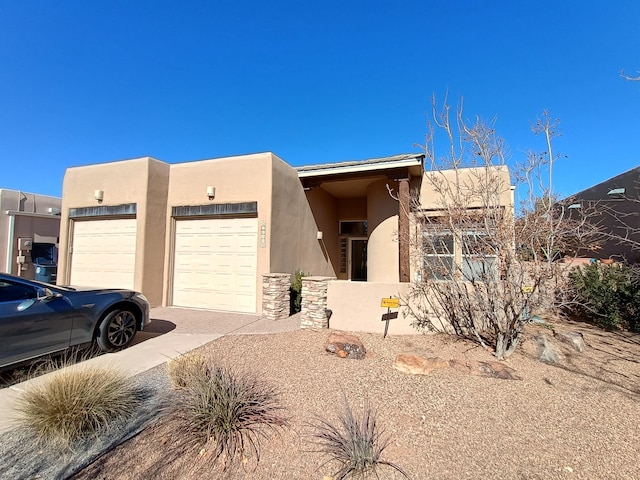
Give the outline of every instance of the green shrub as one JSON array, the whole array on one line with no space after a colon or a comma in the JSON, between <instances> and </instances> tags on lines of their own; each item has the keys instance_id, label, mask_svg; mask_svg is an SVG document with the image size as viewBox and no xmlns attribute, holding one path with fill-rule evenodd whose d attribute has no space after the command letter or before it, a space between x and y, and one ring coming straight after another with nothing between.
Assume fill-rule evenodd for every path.
<instances>
[{"instance_id":1,"label":"green shrub","mask_svg":"<svg viewBox=\"0 0 640 480\"><path fill-rule=\"evenodd\" d=\"M606 265L599 263L593 263L588 265L579 267L572 271L570 275L571 285L578 304L575 312L604 329L610 330L620 328L637 331L640 326L638 318L640 314L640 277L638 269L621 264Z\"/></svg>"},{"instance_id":2,"label":"green shrub","mask_svg":"<svg viewBox=\"0 0 640 480\"><path fill-rule=\"evenodd\" d=\"M20 425L33 431L38 440L70 448L72 442L77 439L98 433L104 430L115 420L122 418L135 411L141 400L138 392L126 376L118 370L102 367L70 366L52 374L51 378L25 391L18 401L17 407Z\"/></svg>"},{"instance_id":3,"label":"green shrub","mask_svg":"<svg viewBox=\"0 0 640 480\"><path fill-rule=\"evenodd\" d=\"M317 419L313 425L314 431L311 436L312 441L317 447L317 451L325 454L328 458L327 463L336 463L337 469L333 476L337 480L352 478L365 478L369 476L378 477L378 471L383 467L392 468L406 478L411 478L398 465L382 459L382 455L390 442L390 438L378 424L375 411L367 404L359 415L354 414L345 398L343 411L339 416L337 425L321 418Z\"/></svg>"},{"instance_id":4,"label":"green shrub","mask_svg":"<svg viewBox=\"0 0 640 480\"><path fill-rule=\"evenodd\" d=\"M257 464L260 458L260 442L288 425L288 420L283 413L284 408L280 403L276 390L259 379L255 374L247 372L238 374L225 367L211 366L206 369L194 368L184 380L185 386L178 391L177 415L181 419L182 429L204 443L206 448L212 444L212 455L215 460L223 459L223 468L230 466L236 457L241 457L246 454L253 455Z\"/></svg>"},{"instance_id":5,"label":"green shrub","mask_svg":"<svg viewBox=\"0 0 640 480\"><path fill-rule=\"evenodd\" d=\"M291 295L291 313L298 313L301 309L302 293L302 278L308 275L305 272L300 270L296 270L294 277L294 281L292 282L290 291Z\"/></svg>"}]
</instances>

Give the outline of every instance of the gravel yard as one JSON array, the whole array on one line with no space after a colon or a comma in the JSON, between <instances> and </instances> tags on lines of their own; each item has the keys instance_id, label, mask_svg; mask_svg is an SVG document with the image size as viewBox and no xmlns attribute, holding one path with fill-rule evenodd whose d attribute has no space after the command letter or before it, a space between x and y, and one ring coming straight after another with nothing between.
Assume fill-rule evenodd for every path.
<instances>
[{"instance_id":1,"label":"gravel yard","mask_svg":"<svg viewBox=\"0 0 640 480\"><path fill-rule=\"evenodd\" d=\"M535 348L530 340L506 363L516 371L521 380L503 380L470 376L451 369L438 370L427 376L408 376L391 368L397 352L419 349L445 359L492 360L485 350L444 335L399 336L382 339L381 335L360 334L368 352L364 360L342 359L323 351L328 332L300 331L262 335L230 335L209 344L203 350L223 363L257 371L262 378L278 386L291 417L292 427L262 444L260 463L251 458L241 467L222 473L216 470L208 478L247 479L328 479L334 470L308 442L308 421L319 415L332 420L343 405L343 394L357 412L367 400L378 411L378 419L393 439L383 457L401 466L415 479L543 479L564 478L587 479L640 479L640 449L638 421L640 410L640 335L604 332L582 324L557 323L557 330L583 332L588 349L580 354L564 347L565 358L561 365L546 365L534 359ZM211 460L198 444L182 450L176 447L177 436L170 417L164 417L130 440L100 458L73 479L204 478L205 472L212 472ZM539 331L551 335L551 331L530 325L526 338ZM381 478L402 478L391 470L381 470Z\"/></svg>"}]
</instances>

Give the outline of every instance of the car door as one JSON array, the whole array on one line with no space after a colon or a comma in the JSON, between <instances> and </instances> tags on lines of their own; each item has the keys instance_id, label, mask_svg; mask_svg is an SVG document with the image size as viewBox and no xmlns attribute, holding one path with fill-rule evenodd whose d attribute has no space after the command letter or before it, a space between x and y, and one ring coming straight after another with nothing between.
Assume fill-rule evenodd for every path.
<instances>
[{"instance_id":1,"label":"car door","mask_svg":"<svg viewBox=\"0 0 640 480\"><path fill-rule=\"evenodd\" d=\"M42 299L37 299L37 288L33 284L9 279L0 279L0 366L10 364L63 349L69 346L70 338L74 315L72 306L62 297L53 297Z\"/></svg>"}]
</instances>

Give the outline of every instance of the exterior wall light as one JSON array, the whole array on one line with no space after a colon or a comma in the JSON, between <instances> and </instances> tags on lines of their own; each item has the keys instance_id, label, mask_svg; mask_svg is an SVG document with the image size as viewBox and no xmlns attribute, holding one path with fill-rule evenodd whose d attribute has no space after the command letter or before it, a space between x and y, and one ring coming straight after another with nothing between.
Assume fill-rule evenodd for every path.
<instances>
[{"instance_id":1,"label":"exterior wall light","mask_svg":"<svg viewBox=\"0 0 640 480\"><path fill-rule=\"evenodd\" d=\"M104 195L104 191L102 190L95 190L94 193L94 197L99 203L103 201Z\"/></svg>"},{"instance_id":2,"label":"exterior wall light","mask_svg":"<svg viewBox=\"0 0 640 480\"><path fill-rule=\"evenodd\" d=\"M206 189L206 193L209 200L213 200L215 196L215 187L213 186L207 186Z\"/></svg>"},{"instance_id":3,"label":"exterior wall light","mask_svg":"<svg viewBox=\"0 0 640 480\"><path fill-rule=\"evenodd\" d=\"M323 238L323 232L321 231L317 231L317 240L322 240Z\"/></svg>"}]
</instances>

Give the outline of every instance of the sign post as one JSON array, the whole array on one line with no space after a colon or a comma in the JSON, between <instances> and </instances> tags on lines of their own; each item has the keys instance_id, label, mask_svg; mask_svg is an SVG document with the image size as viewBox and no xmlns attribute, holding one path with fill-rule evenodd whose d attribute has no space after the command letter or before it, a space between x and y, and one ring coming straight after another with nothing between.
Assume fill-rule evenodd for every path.
<instances>
[{"instance_id":1,"label":"sign post","mask_svg":"<svg viewBox=\"0 0 640 480\"><path fill-rule=\"evenodd\" d=\"M534 286L527 285L523 285L521 289L524 294L528 296L533 293L534 290ZM530 321L531 317L528 307L526 305L522 312L522 314L523 320L527 322Z\"/></svg>"},{"instance_id":2,"label":"sign post","mask_svg":"<svg viewBox=\"0 0 640 480\"><path fill-rule=\"evenodd\" d=\"M383 338L386 338L387 332L388 334L389 321L398 317L398 312L391 312L391 308L399 308L399 298L393 297L387 297L381 299L381 307L387 308L387 313L382 315L382 321L385 321L385 325Z\"/></svg>"}]
</instances>

